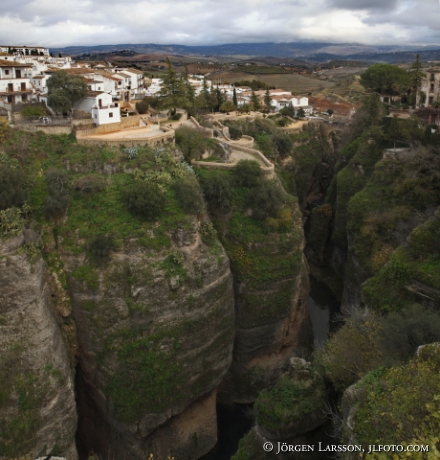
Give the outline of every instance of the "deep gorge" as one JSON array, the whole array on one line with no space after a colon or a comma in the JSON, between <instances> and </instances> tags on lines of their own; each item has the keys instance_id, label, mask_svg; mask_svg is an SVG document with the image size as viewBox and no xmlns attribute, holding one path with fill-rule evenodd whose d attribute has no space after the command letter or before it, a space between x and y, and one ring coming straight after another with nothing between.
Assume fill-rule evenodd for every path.
<instances>
[{"instance_id":1,"label":"deep gorge","mask_svg":"<svg viewBox=\"0 0 440 460\"><path fill-rule=\"evenodd\" d=\"M254 169L235 172L198 169L196 176L182 162L182 153L173 147L155 151L143 147L133 159L120 150L78 145L72 137L13 131L3 146L1 168L23 169L29 176L29 202L32 210L13 211L2 225L7 231L0 241L0 265L2 284L0 295L1 358L0 429L0 454L11 459L22 455L63 455L70 460L76 458L75 438L80 460L94 453L103 459L156 458L223 460L235 452L219 446L210 454L217 441L217 410L223 427L240 412L237 430L243 436L256 418L257 424L243 439L234 460L264 460L272 457L261 450L261 439L331 442L321 410L325 399L339 400L347 387L373 372L370 382L388 378L381 358L379 330L367 329L406 308L426 309L427 315L438 309L440 284L438 280L438 213L439 171L436 139L422 138L419 146L399 157L383 157L388 142L368 123L358 128L355 121L352 133L338 134L313 125L293 138L290 153L277 159L277 180L271 184ZM326 348L318 358L312 353L314 338L323 345L329 330L347 332L352 326L369 332L359 348L375 351L353 375L340 374L338 349ZM156 183L164 204L159 218L145 219L127 209L125 193L141 180ZM300 415L272 416L268 407L287 391L302 401ZM341 432L342 439L367 443L373 434L365 428L357 433ZM358 399L344 405L348 412L358 405L359 426L371 416ZM339 315L339 306L352 320L341 323L328 322ZM62 189L69 191L66 208L58 209ZM189 204L183 200L180 186L194 198ZM366 307L377 317L355 316ZM311 368L300 359L314 360ZM220 443L226 437L221 426ZM249 407L244 417L241 404Z\"/></svg>"}]
</instances>

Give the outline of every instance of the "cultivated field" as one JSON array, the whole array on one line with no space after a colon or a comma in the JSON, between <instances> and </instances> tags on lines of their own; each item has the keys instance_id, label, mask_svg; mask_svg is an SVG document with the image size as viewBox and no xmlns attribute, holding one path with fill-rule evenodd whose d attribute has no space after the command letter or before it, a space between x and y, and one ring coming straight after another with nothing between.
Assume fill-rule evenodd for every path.
<instances>
[{"instance_id":1,"label":"cultivated field","mask_svg":"<svg viewBox=\"0 0 440 460\"><path fill-rule=\"evenodd\" d=\"M314 92L335 86L333 82L323 81L296 74L282 74L260 75L251 75L246 73L225 71L227 72L216 72L207 77L216 80L221 80L223 83L228 82L232 84L237 81L257 79L277 88L282 88L295 93L303 93Z\"/></svg>"}]
</instances>

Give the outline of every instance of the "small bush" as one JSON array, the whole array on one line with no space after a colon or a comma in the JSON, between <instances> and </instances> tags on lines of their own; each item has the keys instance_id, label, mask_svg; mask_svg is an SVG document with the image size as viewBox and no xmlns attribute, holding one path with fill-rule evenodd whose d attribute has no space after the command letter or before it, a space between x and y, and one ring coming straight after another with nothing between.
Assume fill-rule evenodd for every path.
<instances>
[{"instance_id":1,"label":"small bush","mask_svg":"<svg viewBox=\"0 0 440 460\"><path fill-rule=\"evenodd\" d=\"M383 359L379 344L380 322L375 316L364 317L360 313L346 320L344 325L334 334L326 344L325 349L317 351L315 355L314 363L332 382L336 389L343 390L374 369L382 365Z\"/></svg>"},{"instance_id":2,"label":"small bush","mask_svg":"<svg viewBox=\"0 0 440 460\"><path fill-rule=\"evenodd\" d=\"M268 217L275 217L284 204L285 196L282 190L273 182L265 181L259 186L254 188L250 194L248 199L249 205L253 210L253 216L257 219L264 219Z\"/></svg>"},{"instance_id":3,"label":"small bush","mask_svg":"<svg viewBox=\"0 0 440 460\"><path fill-rule=\"evenodd\" d=\"M11 207L20 206L27 200L28 196L26 181L26 176L19 170L12 169L7 165L0 165L0 211Z\"/></svg>"},{"instance_id":4,"label":"small bush","mask_svg":"<svg viewBox=\"0 0 440 460\"><path fill-rule=\"evenodd\" d=\"M0 210L0 238L7 238L18 235L22 231L24 224L24 220L22 217L22 211L18 208L12 207L5 210Z\"/></svg>"},{"instance_id":5,"label":"small bush","mask_svg":"<svg viewBox=\"0 0 440 460\"><path fill-rule=\"evenodd\" d=\"M88 254L90 262L95 265L100 266L105 265L109 261L111 252L115 247L114 242L112 237L104 235L99 235L88 244Z\"/></svg>"},{"instance_id":6,"label":"small bush","mask_svg":"<svg viewBox=\"0 0 440 460\"><path fill-rule=\"evenodd\" d=\"M26 106L21 112L22 117L23 116L38 117L46 116L46 110L44 107L40 106Z\"/></svg>"},{"instance_id":7,"label":"small bush","mask_svg":"<svg viewBox=\"0 0 440 460\"><path fill-rule=\"evenodd\" d=\"M10 130L8 119L5 117L0 117L0 141L3 141L9 136Z\"/></svg>"},{"instance_id":8,"label":"small bush","mask_svg":"<svg viewBox=\"0 0 440 460\"><path fill-rule=\"evenodd\" d=\"M44 210L47 217L58 217L63 215L70 203L70 187L67 172L64 170L50 170L46 175L47 194L44 206Z\"/></svg>"},{"instance_id":9,"label":"small bush","mask_svg":"<svg viewBox=\"0 0 440 460\"><path fill-rule=\"evenodd\" d=\"M229 128L230 139L237 140L241 138L243 134L242 130L239 127L234 125L230 125Z\"/></svg>"},{"instance_id":10,"label":"small bush","mask_svg":"<svg viewBox=\"0 0 440 460\"><path fill-rule=\"evenodd\" d=\"M182 114L180 113L176 113L169 118L174 121L179 121L181 118Z\"/></svg>"},{"instance_id":11,"label":"small bush","mask_svg":"<svg viewBox=\"0 0 440 460\"><path fill-rule=\"evenodd\" d=\"M106 181L103 177L95 175L86 175L74 181L73 187L74 189L83 193L86 195L92 195L101 191L105 189L106 185Z\"/></svg>"},{"instance_id":12,"label":"small bush","mask_svg":"<svg viewBox=\"0 0 440 460\"><path fill-rule=\"evenodd\" d=\"M199 213L202 209L204 204L203 195L200 186L194 176L192 174L191 176L187 175L177 180L173 185L173 187L176 197L184 211L189 214L195 214Z\"/></svg>"},{"instance_id":13,"label":"small bush","mask_svg":"<svg viewBox=\"0 0 440 460\"><path fill-rule=\"evenodd\" d=\"M234 180L237 185L250 188L255 187L261 183L263 176L263 172L258 162L254 160L240 160L236 166L233 170Z\"/></svg>"},{"instance_id":14,"label":"small bush","mask_svg":"<svg viewBox=\"0 0 440 460\"><path fill-rule=\"evenodd\" d=\"M231 205L233 196L233 192L230 180L228 176L221 174L212 177L202 183L204 195L209 205L212 210L222 210L224 211L229 209Z\"/></svg>"},{"instance_id":15,"label":"small bush","mask_svg":"<svg viewBox=\"0 0 440 460\"><path fill-rule=\"evenodd\" d=\"M199 160L204 152L209 146L208 139L204 136L202 132L191 128L185 127L179 127L175 132L175 141L176 143L182 151L186 161L189 163L193 160Z\"/></svg>"},{"instance_id":16,"label":"small bush","mask_svg":"<svg viewBox=\"0 0 440 460\"><path fill-rule=\"evenodd\" d=\"M419 305L412 305L399 312L391 312L387 317L382 320L381 342L381 348L387 364L391 364L404 362L414 355L418 347L422 345L440 341L440 313L425 308Z\"/></svg>"},{"instance_id":17,"label":"small bush","mask_svg":"<svg viewBox=\"0 0 440 460\"><path fill-rule=\"evenodd\" d=\"M146 114L149 108L149 104L150 105L147 99L148 98L143 98L141 101L136 103L136 109L139 114Z\"/></svg>"},{"instance_id":18,"label":"small bush","mask_svg":"<svg viewBox=\"0 0 440 460\"><path fill-rule=\"evenodd\" d=\"M155 221L163 211L165 202L164 196L160 189L157 185L143 181L139 181L128 188L124 194L125 201L130 211L134 214L148 221Z\"/></svg>"}]
</instances>

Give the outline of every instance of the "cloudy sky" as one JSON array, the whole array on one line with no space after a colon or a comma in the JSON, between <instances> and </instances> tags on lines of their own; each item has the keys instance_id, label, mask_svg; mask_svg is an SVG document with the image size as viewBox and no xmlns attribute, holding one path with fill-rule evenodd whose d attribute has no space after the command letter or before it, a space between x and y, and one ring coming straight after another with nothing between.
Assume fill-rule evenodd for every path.
<instances>
[{"instance_id":1,"label":"cloudy sky","mask_svg":"<svg viewBox=\"0 0 440 460\"><path fill-rule=\"evenodd\" d=\"M440 44L440 0L129 0L0 0L0 45L39 45L53 47L106 44L143 43L202 45L247 42L312 40L338 42L355 42L367 44Z\"/></svg>"}]
</instances>

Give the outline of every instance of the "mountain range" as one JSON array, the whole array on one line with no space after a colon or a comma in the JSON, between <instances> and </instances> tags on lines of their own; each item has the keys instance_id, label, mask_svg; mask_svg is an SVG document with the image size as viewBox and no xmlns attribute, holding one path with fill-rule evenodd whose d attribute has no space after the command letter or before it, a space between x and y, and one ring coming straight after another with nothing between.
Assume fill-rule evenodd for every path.
<instances>
[{"instance_id":1,"label":"mountain range","mask_svg":"<svg viewBox=\"0 0 440 460\"><path fill-rule=\"evenodd\" d=\"M422 60L440 60L440 46L388 45L367 45L352 43L306 42L291 42L289 43L244 43L202 46L191 46L172 44L168 45L154 44L123 44L107 45L73 46L62 48L52 48L51 52L73 55L82 55L99 54L103 55L125 53L141 54L145 53L213 57L255 57L270 56L282 58L299 58L319 62L336 59L394 62L402 62L414 59L415 54L419 53Z\"/></svg>"}]
</instances>

